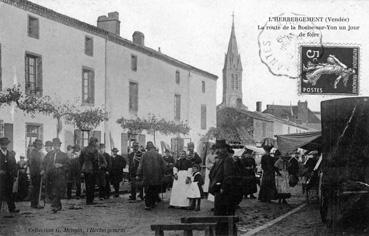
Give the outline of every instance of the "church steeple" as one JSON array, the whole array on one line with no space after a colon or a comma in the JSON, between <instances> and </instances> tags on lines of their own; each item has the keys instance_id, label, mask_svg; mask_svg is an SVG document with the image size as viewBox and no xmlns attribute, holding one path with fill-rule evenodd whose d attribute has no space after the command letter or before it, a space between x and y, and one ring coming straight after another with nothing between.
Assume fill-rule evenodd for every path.
<instances>
[{"instance_id":1,"label":"church steeple","mask_svg":"<svg viewBox=\"0 0 369 236\"><path fill-rule=\"evenodd\" d=\"M236 107L240 108L247 109L247 107L243 105L242 98L242 71L243 71L240 54L239 55L238 49L235 31L234 18L234 14L232 14L232 24L230 37L228 45L228 49L225 58L223 72L223 101L221 106L232 107Z\"/></svg>"}]
</instances>

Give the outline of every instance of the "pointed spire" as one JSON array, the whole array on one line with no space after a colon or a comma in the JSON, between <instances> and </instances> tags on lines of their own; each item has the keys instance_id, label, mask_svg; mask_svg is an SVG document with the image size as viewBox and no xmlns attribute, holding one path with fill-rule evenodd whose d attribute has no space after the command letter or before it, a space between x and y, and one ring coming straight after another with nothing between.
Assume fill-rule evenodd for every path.
<instances>
[{"instance_id":1,"label":"pointed spire","mask_svg":"<svg viewBox=\"0 0 369 236\"><path fill-rule=\"evenodd\" d=\"M235 33L234 18L234 11L232 14L232 25L230 39L229 41L227 54L233 54L235 56L239 55L238 54L238 50L236 37Z\"/></svg>"}]
</instances>

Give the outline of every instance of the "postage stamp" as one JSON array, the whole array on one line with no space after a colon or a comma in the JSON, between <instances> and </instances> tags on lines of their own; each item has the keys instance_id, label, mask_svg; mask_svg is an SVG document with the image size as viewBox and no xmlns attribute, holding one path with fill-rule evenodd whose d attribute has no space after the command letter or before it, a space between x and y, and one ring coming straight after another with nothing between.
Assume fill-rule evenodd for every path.
<instances>
[{"instance_id":1,"label":"postage stamp","mask_svg":"<svg viewBox=\"0 0 369 236\"><path fill-rule=\"evenodd\" d=\"M358 95L359 87L359 46L340 46L300 45L300 68L301 74L299 83L300 85L300 94L313 94L324 95L328 94L335 95Z\"/></svg>"},{"instance_id":2,"label":"postage stamp","mask_svg":"<svg viewBox=\"0 0 369 236\"><path fill-rule=\"evenodd\" d=\"M300 76L299 63L299 45L313 44L320 45L322 44L322 34L320 28L317 24L321 21L320 17L315 18L307 17L303 15L294 13L284 13L274 17L270 17L266 23L259 28L260 32L258 36L259 56L261 61L274 76L281 76L293 79L298 79Z\"/></svg>"}]
</instances>

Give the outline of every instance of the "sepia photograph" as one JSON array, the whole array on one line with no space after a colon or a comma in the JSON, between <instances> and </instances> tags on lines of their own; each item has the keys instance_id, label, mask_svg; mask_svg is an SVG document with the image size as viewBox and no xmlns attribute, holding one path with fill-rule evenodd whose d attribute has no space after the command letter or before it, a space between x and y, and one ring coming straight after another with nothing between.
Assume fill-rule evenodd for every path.
<instances>
[{"instance_id":1,"label":"sepia photograph","mask_svg":"<svg viewBox=\"0 0 369 236\"><path fill-rule=\"evenodd\" d=\"M0 0L0 236L70 236L74 235L113 236L201 236L300 236L369 235L369 78L368 20L369 2L362 0L228 0Z\"/></svg>"}]
</instances>

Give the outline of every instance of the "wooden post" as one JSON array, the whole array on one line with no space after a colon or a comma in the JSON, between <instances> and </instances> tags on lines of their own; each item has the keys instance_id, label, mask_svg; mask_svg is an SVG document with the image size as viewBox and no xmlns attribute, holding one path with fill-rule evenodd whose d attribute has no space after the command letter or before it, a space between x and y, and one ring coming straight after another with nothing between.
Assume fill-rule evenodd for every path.
<instances>
[{"instance_id":1,"label":"wooden post","mask_svg":"<svg viewBox=\"0 0 369 236\"><path fill-rule=\"evenodd\" d=\"M233 235L233 219L234 218L230 217L228 219L228 235Z\"/></svg>"}]
</instances>

